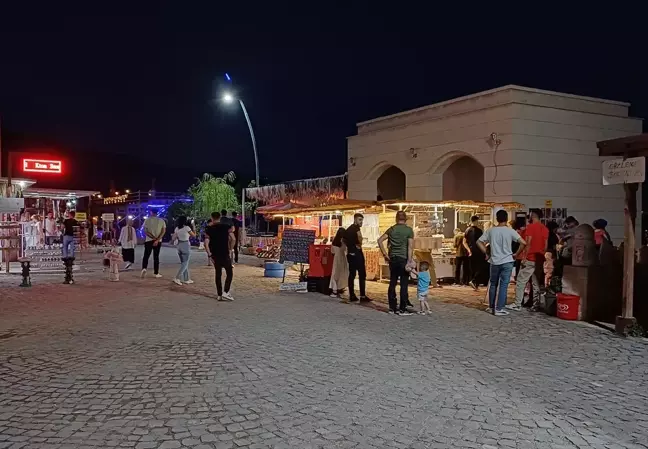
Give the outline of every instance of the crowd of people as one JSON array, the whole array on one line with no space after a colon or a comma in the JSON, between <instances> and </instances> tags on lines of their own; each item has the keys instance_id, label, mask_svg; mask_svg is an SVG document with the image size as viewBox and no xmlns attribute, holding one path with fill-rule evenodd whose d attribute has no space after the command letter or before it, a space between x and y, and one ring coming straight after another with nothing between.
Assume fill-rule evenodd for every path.
<instances>
[{"instance_id":1,"label":"crowd of people","mask_svg":"<svg viewBox=\"0 0 648 449\"><path fill-rule=\"evenodd\" d=\"M517 219L510 222L507 211L499 210L496 214L497 224L480 228L479 216L472 217L470 226L463 232L455 230L454 246L456 254L455 283L478 290L483 285L488 286L488 312L500 317L521 309L528 291L530 310L535 311L542 309L541 294L552 285L554 280L562 275L562 267L570 263L575 230L579 223L574 217L568 216L562 229L554 222L543 224L540 210L532 210L524 220ZM413 255L414 231L407 223L407 214L400 210L396 215L396 222L376 241L390 272L388 292L389 313L399 315L411 315L413 306L410 301L408 287L412 278L417 282L416 294L421 314L431 313L428 302L429 289L437 286L434 264L427 261L416 262ZM364 215L356 213L352 224L345 229L339 228L332 242L333 264L330 283L331 295L344 303L371 301L366 292L366 268L362 245L363 239L362 230ZM233 265L238 262L241 223L235 211L230 215L224 210L212 213L204 232L204 244L208 259L215 270L215 283L219 300L232 301ZM157 210L151 210L144 226L145 241L141 277L147 276L149 258L153 255L154 277L161 278L159 257L162 240L166 232L166 221L157 216ZM179 217L172 235L180 261L180 267L173 281L176 285L193 284L189 270L191 254L190 239L196 236L186 217ZM133 264L137 234L130 219L121 230L119 241L126 270ZM596 245L612 244L606 221L600 218L593 223ZM62 224L64 253L73 253L72 229L74 221L73 214ZM509 282L516 282L514 303L506 304ZM401 288L397 296L396 288L399 283ZM359 291L356 296L356 278Z\"/></svg>"}]
</instances>

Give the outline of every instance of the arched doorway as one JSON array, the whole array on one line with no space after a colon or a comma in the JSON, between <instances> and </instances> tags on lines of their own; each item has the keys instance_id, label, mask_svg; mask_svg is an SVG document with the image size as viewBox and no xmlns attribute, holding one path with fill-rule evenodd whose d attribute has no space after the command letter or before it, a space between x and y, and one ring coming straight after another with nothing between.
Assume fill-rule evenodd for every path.
<instances>
[{"instance_id":1,"label":"arched doorway","mask_svg":"<svg viewBox=\"0 0 648 449\"><path fill-rule=\"evenodd\" d=\"M484 201L484 168L480 163L471 157L467 156L462 156L452 162L443 173L443 190L442 192L443 200L464 201L462 200Z\"/></svg>"},{"instance_id":2,"label":"arched doorway","mask_svg":"<svg viewBox=\"0 0 648 449\"><path fill-rule=\"evenodd\" d=\"M386 200L406 200L406 174L396 166L390 166L377 178L377 191L379 199Z\"/></svg>"}]
</instances>

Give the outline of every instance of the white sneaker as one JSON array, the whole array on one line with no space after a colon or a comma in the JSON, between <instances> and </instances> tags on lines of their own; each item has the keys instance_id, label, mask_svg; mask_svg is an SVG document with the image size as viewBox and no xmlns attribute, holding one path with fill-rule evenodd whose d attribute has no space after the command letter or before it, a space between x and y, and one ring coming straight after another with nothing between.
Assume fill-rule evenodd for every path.
<instances>
[{"instance_id":1,"label":"white sneaker","mask_svg":"<svg viewBox=\"0 0 648 449\"><path fill-rule=\"evenodd\" d=\"M124 270L126 270L130 269L130 268L132 265L132 263L128 262L125 265Z\"/></svg>"},{"instance_id":2,"label":"white sneaker","mask_svg":"<svg viewBox=\"0 0 648 449\"><path fill-rule=\"evenodd\" d=\"M193 284L194 282L194 281L190 279L186 281L184 281L184 284Z\"/></svg>"},{"instance_id":3,"label":"white sneaker","mask_svg":"<svg viewBox=\"0 0 648 449\"><path fill-rule=\"evenodd\" d=\"M147 273L147 269L142 269L140 277L143 278L145 278Z\"/></svg>"},{"instance_id":4,"label":"white sneaker","mask_svg":"<svg viewBox=\"0 0 648 449\"><path fill-rule=\"evenodd\" d=\"M496 310L494 314L496 316L505 316L509 315L509 312L505 310Z\"/></svg>"},{"instance_id":5,"label":"white sneaker","mask_svg":"<svg viewBox=\"0 0 648 449\"><path fill-rule=\"evenodd\" d=\"M158 273L159 274L155 274L154 277L157 278L162 278L162 275Z\"/></svg>"},{"instance_id":6,"label":"white sneaker","mask_svg":"<svg viewBox=\"0 0 648 449\"><path fill-rule=\"evenodd\" d=\"M514 311L520 311L521 309L522 308L518 305L514 303L513 304L509 304L505 306L506 309Z\"/></svg>"},{"instance_id":7,"label":"white sneaker","mask_svg":"<svg viewBox=\"0 0 648 449\"><path fill-rule=\"evenodd\" d=\"M230 292L224 292L222 296L223 299L229 301L233 301L234 299L231 294Z\"/></svg>"},{"instance_id":8,"label":"white sneaker","mask_svg":"<svg viewBox=\"0 0 648 449\"><path fill-rule=\"evenodd\" d=\"M489 307L485 309L485 312L491 314L493 313L493 309Z\"/></svg>"},{"instance_id":9,"label":"white sneaker","mask_svg":"<svg viewBox=\"0 0 648 449\"><path fill-rule=\"evenodd\" d=\"M174 280L173 278L173 282L178 285L182 286L183 285L182 281L178 280L180 279L175 278Z\"/></svg>"}]
</instances>

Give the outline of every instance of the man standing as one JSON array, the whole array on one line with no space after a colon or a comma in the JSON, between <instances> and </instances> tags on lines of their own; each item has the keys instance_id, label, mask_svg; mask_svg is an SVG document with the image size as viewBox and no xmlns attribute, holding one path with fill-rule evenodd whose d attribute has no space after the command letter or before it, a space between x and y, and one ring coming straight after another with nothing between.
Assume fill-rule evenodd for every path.
<instances>
[{"instance_id":1,"label":"man standing","mask_svg":"<svg viewBox=\"0 0 648 449\"><path fill-rule=\"evenodd\" d=\"M158 217L158 213L157 209L150 209L149 217L145 221L144 227L145 239L145 247L142 262L142 266L141 277L144 278L147 272L148 263L151 253L153 253L154 267L154 275L157 279L163 277L159 272L159 256L163 237L166 231L166 225L165 221Z\"/></svg>"},{"instance_id":2,"label":"man standing","mask_svg":"<svg viewBox=\"0 0 648 449\"><path fill-rule=\"evenodd\" d=\"M489 305L487 312L492 313L497 316L505 316L509 314L505 309L507 297L507 291L514 265L514 259L524 248L527 245L517 232L507 225L508 217L508 213L504 210L500 210L496 212L497 226L489 228L478 240L477 244L481 250L481 254L486 254L486 244L488 243L490 247L490 274ZM520 242L517 252L513 253L512 246L514 242Z\"/></svg>"},{"instance_id":3,"label":"man standing","mask_svg":"<svg viewBox=\"0 0 648 449\"><path fill-rule=\"evenodd\" d=\"M50 212L47 217L45 221L45 231L46 245L50 246L54 244L58 236L58 227L56 221L52 212Z\"/></svg>"},{"instance_id":4,"label":"man standing","mask_svg":"<svg viewBox=\"0 0 648 449\"><path fill-rule=\"evenodd\" d=\"M468 252L464 244L465 235L460 229L455 229L454 245L455 251L455 283L458 285L468 285L470 273L470 270L468 266Z\"/></svg>"},{"instance_id":5,"label":"man standing","mask_svg":"<svg viewBox=\"0 0 648 449\"><path fill-rule=\"evenodd\" d=\"M75 218L75 212L73 211L68 212L68 217L63 222L62 226L63 230L63 234L62 259L74 259L75 253L74 231L74 227L78 226L78 222Z\"/></svg>"},{"instance_id":6,"label":"man standing","mask_svg":"<svg viewBox=\"0 0 648 449\"><path fill-rule=\"evenodd\" d=\"M231 259L231 250L235 242L234 234L234 227L227 223L222 223L221 213L215 212L211 214L212 220L205 230L205 246L208 256L213 262L215 270L215 277L218 299L220 301L234 301L230 291L233 276L233 271ZM224 289L222 283L222 270L225 269L226 275Z\"/></svg>"},{"instance_id":7,"label":"man standing","mask_svg":"<svg viewBox=\"0 0 648 449\"><path fill-rule=\"evenodd\" d=\"M464 237L464 246L468 253L470 269L471 274L469 284L474 290L478 290L480 275L485 264L484 253L477 244L478 240L482 237L483 231L478 227L479 217L475 215L471 217L471 224L466 231Z\"/></svg>"},{"instance_id":8,"label":"man standing","mask_svg":"<svg viewBox=\"0 0 648 449\"><path fill-rule=\"evenodd\" d=\"M388 229L378 240L378 244L383 256L389 265L390 273L390 282L388 292L388 297L390 313L402 315L410 315L411 313L407 311L408 301L408 292L409 274L406 269L407 265L412 261L414 232L411 227L407 226L407 217L405 211L399 211L396 215L396 224ZM400 279L400 307L397 309L396 290L396 284ZM388 253L385 249L384 240L388 240Z\"/></svg>"},{"instance_id":9,"label":"man standing","mask_svg":"<svg viewBox=\"0 0 648 449\"><path fill-rule=\"evenodd\" d=\"M349 266L349 276L348 280L349 296L350 302L359 301L354 292L354 285L356 274L359 276L360 300L365 301L371 301L366 295L366 271L365 260L362 248L363 239L361 229L364 217L359 213L354 214L354 223L346 229L343 240L347 246L347 259Z\"/></svg>"},{"instance_id":10,"label":"man standing","mask_svg":"<svg viewBox=\"0 0 648 449\"><path fill-rule=\"evenodd\" d=\"M524 236L526 249L521 260L521 268L516 281L515 303L507 306L508 309L517 311L521 310L526 285L531 279L532 285L532 292L533 302L532 311L538 311L540 306L539 282L536 273L536 262L544 262L544 255L546 251L549 234L548 228L540 222L540 210L533 209L530 215L531 223L526 226Z\"/></svg>"},{"instance_id":11,"label":"man standing","mask_svg":"<svg viewBox=\"0 0 648 449\"><path fill-rule=\"evenodd\" d=\"M238 265L239 256L240 232L242 225L241 221L238 218L238 214L235 210L232 213L232 223L234 227L234 231L235 243L233 251L234 253L234 263Z\"/></svg>"},{"instance_id":12,"label":"man standing","mask_svg":"<svg viewBox=\"0 0 648 449\"><path fill-rule=\"evenodd\" d=\"M230 219L227 215L227 210L223 209L220 214L221 218L220 219L220 223L225 224L231 225L232 223Z\"/></svg>"}]
</instances>

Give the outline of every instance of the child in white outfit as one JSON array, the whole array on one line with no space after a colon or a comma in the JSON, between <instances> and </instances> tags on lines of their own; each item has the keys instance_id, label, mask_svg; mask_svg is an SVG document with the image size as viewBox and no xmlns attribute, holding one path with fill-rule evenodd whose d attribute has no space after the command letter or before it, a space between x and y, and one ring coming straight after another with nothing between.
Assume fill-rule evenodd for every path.
<instances>
[{"instance_id":1,"label":"child in white outfit","mask_svg":"<svg viewBox=\"0 0 648 449\"><path fill-rule=\"evenodd\" d=\"M109 263L109 281L119 281L119 271L118 264L123 261L122 256L114 246L111 250L105 253L104 257Z\"/></svg>"}]
</instances>

